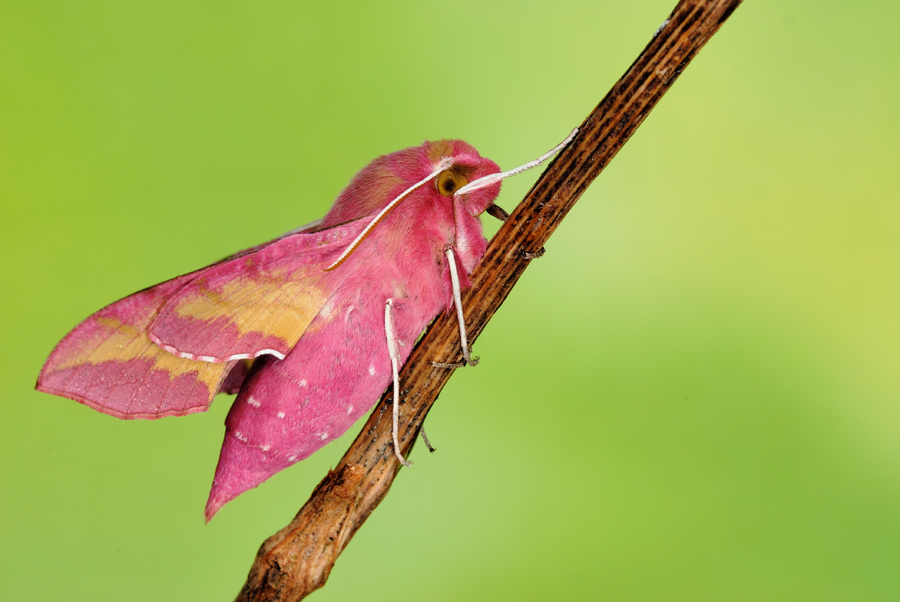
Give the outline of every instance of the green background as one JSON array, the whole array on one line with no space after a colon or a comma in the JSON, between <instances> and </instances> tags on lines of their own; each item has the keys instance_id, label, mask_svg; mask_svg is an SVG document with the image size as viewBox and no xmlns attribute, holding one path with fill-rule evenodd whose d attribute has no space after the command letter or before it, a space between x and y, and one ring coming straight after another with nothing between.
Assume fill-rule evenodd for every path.
<instances>
[{"instance_id":1,"label":"green background","mask_svg":"<svg viewBox=\"0 0 900 602\"><path fill-rule=\"evenodd\" d=\"M414 452L415 467L401 472L390 494L350 544L315 600L898 600L900 595L900 227L898 150L900 93L900 3L748 0L715 36L569 216L474 347L484 361L452 378L426 423L438 453ZM348 178L374 157L436 137L462 137L507 169L545 152L582 120L636 57L675 2L404 2L376 6L346 2L3 2L0 6L0 251L3 255L0 458L0 598L7 600L231 600L238 590L261 541L286 523L351 441L346 437L227 505L208 526L202 515L231 398L219 397L209 413L177 419L123 422L31 389L42 361L60 338L84 317L117 298L263 241L323 215ZM510 210L537 176L530 173L507 183L499 203Z\"/></svg>"}]
</instances>

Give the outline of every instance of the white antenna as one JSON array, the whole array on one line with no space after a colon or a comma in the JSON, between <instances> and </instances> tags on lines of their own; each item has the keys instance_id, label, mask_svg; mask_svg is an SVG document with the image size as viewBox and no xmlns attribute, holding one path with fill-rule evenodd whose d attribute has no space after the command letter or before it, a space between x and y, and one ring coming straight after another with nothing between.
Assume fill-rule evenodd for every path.
<instances>
[{"instance_id":1,"label":"white antenna","mask_svg":"<svg viewBox=\"0 0 900 602\"><path fill-rule=\"evenodd\" d=\"M401 200L443 171L449 169L452 165L452 158L444 157L440 162L433 172L404 191L394 199L383 209L374 218L331 265L325 268L324 271L331 271L340 265L359 245L370 233L375 226L383 220L385 216L397 206Z\"/></svg>"},{"instance_id":2,"label":"white antenna","mask_svg":"<svg viewBox=\"0 0 900 602\"><path fill-rule=\"evenodd\" d=\"M579 128L575 128L566 139L549 151L537 159L518 167L504 172L488 175L471 182L457 190L454 194L455 198L473 191L499 182L503 179L523 172L538 166L556 154L569 144L578 132Z\"/></svg>"}]
</instances>

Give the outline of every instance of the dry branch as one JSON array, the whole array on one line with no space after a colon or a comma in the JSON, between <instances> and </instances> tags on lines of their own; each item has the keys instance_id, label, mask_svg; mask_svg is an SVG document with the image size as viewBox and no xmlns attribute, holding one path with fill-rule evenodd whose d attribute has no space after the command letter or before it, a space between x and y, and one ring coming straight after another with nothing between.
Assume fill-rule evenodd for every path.
<instances>
[{"instance_id":1,"label":"dry branch","mask_svg":"<svg viewBox=\"0 0 900 602\"><path fill-rule=\"evenodd\" d=\"M494 237L471 278L473 287L462 296L466 322L473 342L508 295L530 261L538 253L575 202L620 149L699 50L738 6L742 0L682 0L634 63L583 123L574 141L557 157ZM391 423L391 396L389 388L343 459L321 482L290 524L263 543L237 600L247 602L296 601L324 584L336 559L358 529L386 495L401 466L392 450ZM401 372L401 449L406 456L413 447L424 418L454 370L432 367L431 360L453 363L462 361L455 317L444 313L437 318L420 341Z\"/></svg>"}]
</instances>

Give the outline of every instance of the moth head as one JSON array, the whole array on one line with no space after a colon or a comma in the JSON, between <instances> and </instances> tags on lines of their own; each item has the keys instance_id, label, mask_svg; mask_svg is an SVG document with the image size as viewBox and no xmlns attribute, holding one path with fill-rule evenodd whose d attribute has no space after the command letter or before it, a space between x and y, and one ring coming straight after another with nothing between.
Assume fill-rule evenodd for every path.
<instances>
[{"instance_id":1,"label":"moth head","mask_svg":"<svg viewBox=\"0 0 900 602\"><path fill-rule=\"evenodd\" d=\"M472 146L461 140L439 140L380 157L360 172L341 194L332 209L323 221L324 228L340 222L341 217L354 216L367 207L380 206L380 210L335 261L324 270L329 271L341 265L378 224L405 199L421 193L432 184L436 193L462 208L472 216L481 215L499 195L502 179L538 166L564 148L577 135L577 128L561 143L537 159L502 173L496 163L479 155ZM402 186L406 188L388 201L383 199L385 190L396 190ZM378 184L371 187L366 184Z\"/></svg>"},{"instance_id":2,"label":"moth head","mask_svg":"<svg viewBox=\"0 0 900 602\"><path fill-rule=\"evenodd\" d=\"M499 194L501 185L499 180L491 185L480 188L472 193L460 195L459 191L472 182L500 173L500 168L494 161L480 156L475 149L465 143L461 143L466 147L462 152L458 152L449 157L450 165L447 169L440 171L435 178L434 187L440 195L462 205L469 214L473 216L480 215L492 204ZM462 141L452 141L458 144Z\"/></svg>"}]
</instances>

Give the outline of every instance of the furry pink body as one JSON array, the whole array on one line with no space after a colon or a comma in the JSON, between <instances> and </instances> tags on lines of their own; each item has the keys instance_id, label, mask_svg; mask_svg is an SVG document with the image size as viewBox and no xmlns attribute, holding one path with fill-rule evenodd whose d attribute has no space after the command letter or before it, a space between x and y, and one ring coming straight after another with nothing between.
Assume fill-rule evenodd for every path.
<instances>
[{"instance_id":1,"label":"furry pink body","mask_svg":"<svg viewBox=\"0 0 900 602\"><path fill-rule=\"evenodd\" d=\"M394 299L393 321L401 359L404 363L424 327L453 300L445 248L454 248L462 287L487 246L478 216L499 194L499 182L461 198L442 195L432 183L414 191L383 219L345 262L331 272L323 271L388 202L433 171L442 157L453 157L453 166L471 180L500 170L463 141L437 141L378 158L361 171L338 198L329 213L315 230L291 234L189 275L183 276L123 299L88 318L55 348L38 381L38 389L68 397L121 418L153 418L204 410L218 391L241 388L226 421L226 434L206 510L208 520L225 503L340 436L375 403L391 381L391 367L385 337L384 308L388 299ZM237 360L259 357L242 383L246 364Z\"/></svg>"}]
</instances>

